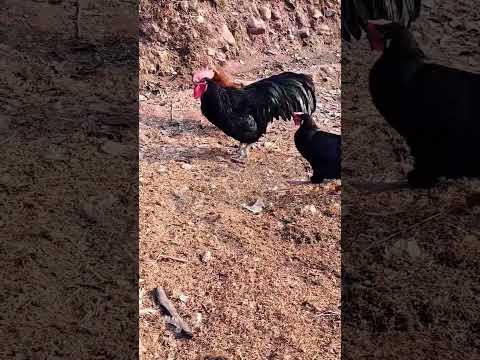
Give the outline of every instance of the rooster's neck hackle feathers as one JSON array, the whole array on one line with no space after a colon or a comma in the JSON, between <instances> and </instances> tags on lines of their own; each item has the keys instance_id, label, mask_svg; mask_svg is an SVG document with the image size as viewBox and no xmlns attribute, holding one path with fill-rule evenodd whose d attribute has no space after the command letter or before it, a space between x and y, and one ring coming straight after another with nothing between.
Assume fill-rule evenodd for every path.
<instances>
[{"instance_id":1,"label":"rooster's neck hackle feathers","mask_svg":"<svg viewBox=\"0 0 480 360\"><path fill-rule=\"evenodd\" d=\"M216 66L213 70L214 75L213 77L213 81L217 83L219 85L226 88L233 88L238 89L243 87L240 84L236 83L231 75L221 68L217 67Z\"/></svg>"}]
</instances>

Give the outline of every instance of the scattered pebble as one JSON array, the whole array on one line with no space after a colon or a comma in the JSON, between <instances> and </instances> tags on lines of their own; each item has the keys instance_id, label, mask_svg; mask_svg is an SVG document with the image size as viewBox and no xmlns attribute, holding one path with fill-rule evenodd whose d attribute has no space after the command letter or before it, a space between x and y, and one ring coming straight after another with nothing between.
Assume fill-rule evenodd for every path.
<instances>
[{"instance_id":1,"label":"scattered pebble","mask_svg":"<svg viewBox=\"0 0 480 360\"><path fill-rule=\"evenodd\" d=\"M201 313L197 312L195 315L195 320L198 326L199 325L202 323L203 319L203 317Z\"/></svg>"},{"instance_id":2,"label":"scattered pebble","mask_svg":"<svg viewBox=\"0 0 480 360\"><path fill-rule=\"evenodd\" d=\"M269 20L272 18L272 12L270 6L266 5L265 5L261 7L260 7L259 11L261 16L263 19L268 21Z\"/></svg>"},{"instance_id":3,"label":"scattered pebble","mask_svg":"<svg viewBox=\"0 0 480 360\"><path fill-rule=\"evenodd\" d=\"M189 2L187 1L182 1L180 4L180 6L184 12L188 12L189 8Z\"/></svg>"},{"instance_id":4,"label":"scattered pebble","mask_svg":"<svg viewBox=\"0 0 480 360\"><path fill-rule=\"evenodd\" d=\"M266 25L264 21L253 16L248 20L247 25L247 32L253 35L257 35L264 34L266 31Z\"/></svg>"},{"instance_id":5,"label":"scattered pebble","mask_svg":"<svg viewBox=\"0 0 480 360\"><path fill-rule=\"evenodd\" d=\"M187 303L189 298L188 296L184 294L180 294L179 296L179 300L183 303L185 304Z\"/></svg>"},{"instance_id":6,"label":"scattered pebble","mask_svg":"<svg viewBox=\"0 0 480 360\"><path fill-rule=\"evenodd\" d=\"M10 124L10 118L4 115L0 115L0 133L6 132L9 130Z\"/></svg>"},{"instance_id":7,"label":"scattered pebble","mask_svg":"<svg viewBox=\"0 0 480 360\"><path fill-rule=\"evenodd\" d=\"M300 38L304 39L310 37L310 30L307 28L303 28L299 30L298 33L300 37Z\"/></svg>"},{"instance_id":8,"label":"scattered pebble","mask_svg":"<svg viewBox=\"0 0 480 360\"><path fill-rule=\"evenodd\" d=\"M233 35L226 24L224 24L222 25L221 34L222 37L229 45L234 46L236 45L236 41Z\"/></svg>"},{"instance_id":9,"label":"scattered pebble","mask_svg":"<svg viewBox=\"0 0 480 360\"><path fill-rule=\"evenodd\" d=\"M301 213L302 215L311 214L316 214L317 212L317 210L315 206L313 205L306 205L306 206L302 208Z\"/></svg>"},{"instance_id":10,"label":"scattered pebble","mask_svg":"<svg viewBox=\"0 0 480 360\"><path fill-rule=\"evenodd\" d=\"M201 259L203 263L207 263L211 260L212 256L211 252L207 250L208 251L205 251L202 255Z\"/></svg>"},{"instance_id":11,"label":"scattered pebble","mask_svg":"<svg viewBox=\"0 0 480 360\"><path fill-rule=\"evenodd\" d=\"M407 242L406 250L410 257L414 259L419 258L421 255L421 250L416 240L411 240Z\"/></svg>"},{"instance_id":12,"label":"scattered pebble","mask_svg":"<svg viewBox=\"0 0 480 360\"><path fill-rule=\"evenodd\" d=\"M247 210L255 214L260 214L263 210L265 206L265 204L263 200L258 198L254 204L250 206L246 204L242 204L242 207Z\"/></svg>"}]
</instances>

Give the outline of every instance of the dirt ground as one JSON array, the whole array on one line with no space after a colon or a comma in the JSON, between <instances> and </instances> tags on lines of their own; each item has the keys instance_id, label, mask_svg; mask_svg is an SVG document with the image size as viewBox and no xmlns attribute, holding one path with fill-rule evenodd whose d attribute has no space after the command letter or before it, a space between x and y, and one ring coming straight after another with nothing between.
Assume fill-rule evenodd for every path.
<instances>
[{"instance_id":1,"label":"dirt ground","mask_svg":"<svg viewBox=\"0 0 480 360\"><path fill-rule=\"evenodd\" d=\"M347 307L342 307L342 348L346 359L357 359L368 354L375 354L382 359L479 359L478 325L479 291L478 256L479 252L480 220L478 200L472 201L474 194L480 191L480 181L473 180L444 181L432 190L387 189L386 184L405 181L407 172L411 169L411 160L404 142L376 111L368 95L368 72L377 57L371 53L367 43L363 42L342 48L342 125L343 147L342 174L342 298ZM459 1L454 4L439 1L425 0L421 17L413 26L417 39L432 61L479 73L480 56L478 42L480 30L478 26L479 10L467 1Z\"/></svg>"},{"instance_id":2,"label":"dirt ground","mask_svg":"<svg viewBox=\"0 0 480 360\"><path fill-rule=\"evenodd\" d=\"M167 82L163 92L145 97L140 104L140 351L141 359L205 359L214 355L229 359L340 359L340 198L339 181L331 181L318 186L289 187L287 179L306 179L309 175L307 164L298 153L293 142L295 124L279 121L273 124L265 137L251 153L247 164L242 165L229 160L238 145L203 118L197 101L193 99L191 84L178 81ZM324 130L340 133L340 56L338 45L313 52L307 48L300 52L293 49L279 56L257 57L243 63L231 62L229 68L241 80L252 81L286 69L313 74L316 85L318 108L315 120ZM194 336L191 340L177 339L157 310L152 311L152 288L163 287L184 318L193 328ZM265 203L261 214L254 214L242 206L251 204L260 199Z\"/></svg>"}]
</instances>

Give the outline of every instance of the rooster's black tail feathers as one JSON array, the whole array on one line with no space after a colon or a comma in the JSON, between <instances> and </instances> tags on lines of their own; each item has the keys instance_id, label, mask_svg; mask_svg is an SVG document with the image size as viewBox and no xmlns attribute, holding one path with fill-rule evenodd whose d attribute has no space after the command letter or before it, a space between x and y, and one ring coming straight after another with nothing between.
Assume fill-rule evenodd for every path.
<instances>
[{"instance_id":1,"label":"rooster's black tail feathers","mask_svg":"<svg viewBox=\"0 0 480 360\"><path fill-rule=\"evenodd\" d=\"M290 120L294 112L301 112L311 114L316 110L316 105L315 88L311 76L289 72L286 72L257 82L248 86L243 89L248 95L251 100L251 104L255 107L256 119L265 125L270 122L275 118L280 118L284 120Z\"/></svg>"}]
</instances>

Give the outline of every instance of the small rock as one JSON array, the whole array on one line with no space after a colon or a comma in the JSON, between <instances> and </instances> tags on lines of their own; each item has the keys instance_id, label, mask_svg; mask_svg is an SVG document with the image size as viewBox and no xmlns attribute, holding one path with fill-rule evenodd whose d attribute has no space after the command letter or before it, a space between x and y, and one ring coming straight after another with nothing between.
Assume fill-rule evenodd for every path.
<instances>
[{"instance_id":1,"label":"small rock","mask_svg":"<svg viewBox=\"0 0 480 360\"><path fill-rule=\"evenodd\" d=\"M165 63L167 63L169 60L169 53L166 51L161 51L158 53L158 57L160 61L160 62Z\"/></svg>"},{"instance_id":2,"label":"small rock","mask_svg":"<svg viewBox=\"0 0 480 360\"><path fill-rule=\"evenodd\" d=\"M315 206L313 205L306 205L301 211L301 215L312 214L316 214L317 212L317 210Z\"/></svg>"},{"instance_id":3,"label":"small rock","mask_svg":"<svg viewBox=\"0 0 480 360\"><path fill-rule=\"evenodd\" d=\"M292 10L295 9L295 2L296 4L295 0L285 0L285 3L288 9Z\"/></svg>"},{"instance_id":4,"label":"small rock","mask_svg":"<svg viewBox=\"0 0 480 360\"><path fill-rule=\"evenodd\" d=\"M253 35L257 35L264 34L266 31L266 25L264 21L260 19L253 17L252 17L248 20L247 25L247 32Z\"/></svg>"},{"instance_id":5,"label":"small rock","mask_svg":"<svg viewBox=\"0 0 480 360\"><path fill-rule=\"evenodd\" d=\"M265 206L265 204L263 200L258 198L254 204L250 206L245 204L242 204L242 207L247 210L255 214L260 214L263 210Z\"/></svg>"},{"instance_id":6,"label":"small rock","mask_svg":"<svg viewBox=\"0 0 480 360\"><path fill-rule=\"evenodd\" d=\"M220 52L218 53L217 54L216 59L220 64L222 66L226 64L227 59L225 54L221 52Z\"/></svg>"},{"instance_id":7,"label":"small rock","mask_svg":"<svg viewBox=\"0 0 480 360\"><path fill-rule=\"evenodd\" d=\"M271 17L273 20L277 20L281 19L281 14L276 10L272 10L271 13Z\"/></svg>"},{"instance_id":8,"label":"small rock","mask_svg":"<svg viewBox=\"0 0 480 360\"><path fill-rule=\"evenodd\" d=\"M139 100L142 101L146 101L147 99L147 97L145 95L139 94Z\"/></svg>"},{"instance_id":9,"label":"small rock","mask_svg":"<svg viewBox=\"0 0 480 360\"><path fill-rule=\"evenodd\" d=\"M229 45L234 46L236 45L236 41L233 35L226 24L224 24L222 25L221 34L222 37Z\"/></svg>"},{"instance_id":10,"label":"small rock","mask_svg":"<svg viewBox=\"0 0 480 360\"><path fill-rule=\"evenodd\" d=\"M313 10L312 8L311 14L314 19L318 19L322 17L323 15L321 11L315 8Z\"/></svg>"},{"instance_id":11,"label":"small rock","mask_svg":"<svg viewBox=\"0 0 480 360\"><path fill-rule=\"evenodd\" d=\"M190 164L186 163L182 163L181 168L185 170L190 170L194 167Z\"/></svg>"},{"instance_id":12,"label":"small rock","mask_svg":"<svg viewBox=\"0 0 480 360\"><path fill-rule=\"evenodd\" d=\"M197 11L198 9L198 1L196 0L190 0L190 4L189 5L190 7L193 11Z\"/></svg>"},{"instance_id":13,"label":"small rock","mask_svg":"<svg viewBox=\"0 0 480 360\"><path fill-rule=\"evenodd\" d=\"M337 13L334 10L330 9L326 9L325 12L325 17L331 17L335 15Z\"/></svg>"},{"instance_id":14,"label":"small rock","mask_svg":"<svg viewBox=\"0 0 480 360\"><path fill-rule=\"evenodd\" d=\"M199 325L202 323L203 319L203 317L201 313L196 313L195 316L195 320L198 326Z\"/></svg>"},{"instance_id":15,"label":"small rock","mask_svg":"<svg viewBox=\"0 0 480 360\"><path fill-rule=\"evenodd\" d=\"M120 143L108 140L101 146L101 150L106 153L112 155L122 155L126 153L127 149L126 145L120 144Z\"/></svg>"},{"instance_id":16,"label":"small rock","mask_svg":"<svg viewBox=\"0 0 480 360\"><path fill-rule=\"evenodd\" d=\"M310 30L307 28L303 28L299 30L298 33L300 37L300 38L304 39L309 37L310 35Z\"/></svg>"},{"instance_id":17,"label":"small rock","mask_svg":"<svg viewBox=\"0 0 480 360\"><path fill-rule=\"evenodd\" d=\"M263 19L268 21L269 20L272 18L272 12L269 6L267 5L263 5L259 10L259 12L261 16Z\"/></svg>"},{"instance_id":18,"label":"small rock","mask_svg":"<svg viewBox=\"0 0 480 360\"><path fill-rule=\"evenodd\" d=\"M159 26L157 25L159 24L153 23L152 22L151 27L153 31L153 32L158 33L160 30Z\"/></svg>"},{"instance_id":19,"label":"small rock","mask_svg":"<svg viewBox=\"0 0 480 360\"><path fill-rule=\"evenodd\" d=\"M207 263L211 260L212 256L211 252L207 250L208 251L205 251L202 255L201 259L203 263Z\"/></svg>"},{"instance_id":20,"label":"small rock","mask_svg":"<svg viewBox=\"0 0 480 360\"><path fill-rule=\"evenodd\" d=\"M421 256L421 250L416 240L411 240L407 242L406 250L408 254L411 258L415 259Z\"/></svg>"},{"instance_id":21,"label":"small rock","mask_svg":"<svg viewBox=\"0 0 480 360\"><path fill-rule=\"evenodd\" d=\"M180 4L180 6L184 12L188 12L189 8L189 2L187 1L182 1Z\"/></svg>"},{"instance_id":22,"label":"small rock","mask_svg":"<svg viewBox=\"0 0 480 360\"><path fill-rule=\"evenodd\" d=\"M330 34L331 32L331 31L330 27L326 24L321 24L319 25L318 26L318 32L321 34Z\"/></svg>"},{"instance_id":23,"label":"small rock","mask_svg":"<svg viewBox=\"0 0 480 360\"><path fill-rule=\"evenodd\" d=\"M307 18L304 14L300 13L297 13L296 16L296 20L298 24L302 27L307 27L309 26L309 22Z\"/></svg>"},{"instance_id":24,"label":"small rock","mask_svg":"<svg viewBox=\"0 0 480 360\"><path fill-rule=\"evenodd\" d=\"M215 54L215 50L211 48L207 48L207 54L210 56L214 56Z\"/></svg>"},{"instance_id":25,"label":"small rock","mask_svg":"<svg viewBox=\"0 0 480 360\"><path fill-rule=\"evenodd\" d=\"M87 202L83 202L80 207L80 211L85 218L90 221L95 222L97 221L98 215L96 208L94 204Z\"/></svg>"},{"instance_id":26,"label":"small rock","mask_svg":"<svg viewBox=\"0 0 480 360\"><path fill-rule=\"evenodd\" d=\"M184 303L184 304L188 302L189 297L188 296L184 294L180 294L179 296L179 300L183 303Z\"/></svg>"},{"instance_id":27,"label":"small rock","mask_svg":"<svg viewBox=\"0 0 480 360\"><path fill-rule=\"evenodd\" d=\"M203 24L205 22L205 18L201 15L199 15L196 20L198 22L196 23Z\"/></svg>"},{"instance_id":28,"label":"small rock","mask_svg":"<svg viewBox=\"0 0 480 360\"><path fill-rule=\"evenodd\" d=\"M10 118L9 118L4 115L0 115L0 133L3 133L8 131L10 126L11 121Z\"/></svg>"}]
</instances>

